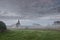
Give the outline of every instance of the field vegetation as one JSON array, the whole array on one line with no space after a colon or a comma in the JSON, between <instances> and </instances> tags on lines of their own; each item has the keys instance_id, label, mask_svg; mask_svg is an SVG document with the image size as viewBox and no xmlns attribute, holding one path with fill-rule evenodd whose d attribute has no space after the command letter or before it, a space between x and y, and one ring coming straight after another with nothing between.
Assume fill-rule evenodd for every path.
<instances>
[{"instance_id":1,"label":"field vegetation","mask_svg":"<svg viewBox=\"0 0 60 40\"><path fill-rule=\"evenodd\" d=\"M16 30L10 31L12 30L9 31L0 33L0 40L60 40L60 31L53 31L41 30Z\"/></svg>"}]
</instances>

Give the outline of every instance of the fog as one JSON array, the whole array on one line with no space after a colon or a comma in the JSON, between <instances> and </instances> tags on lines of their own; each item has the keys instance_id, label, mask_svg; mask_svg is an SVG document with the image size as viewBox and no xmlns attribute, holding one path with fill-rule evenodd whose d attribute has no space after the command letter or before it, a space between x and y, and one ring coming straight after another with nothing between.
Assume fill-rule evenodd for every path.
<instances>
[{"instance_id":1,"label":"fog","mask_svg":"<svg viewBox=\"0 0 60 40\"><path fill-rule=\"evenodd\" d=\"M59 20L60 20L60 0L0 0L0 20L4 21L6 24L7 25L12 25L16 23L18 19L20 20L22 25L32 25L33 23L37 23L43 26L45 25L46 27L49 23L49 25L52 25L54 21Z\"/></svg>"}]
</instances>

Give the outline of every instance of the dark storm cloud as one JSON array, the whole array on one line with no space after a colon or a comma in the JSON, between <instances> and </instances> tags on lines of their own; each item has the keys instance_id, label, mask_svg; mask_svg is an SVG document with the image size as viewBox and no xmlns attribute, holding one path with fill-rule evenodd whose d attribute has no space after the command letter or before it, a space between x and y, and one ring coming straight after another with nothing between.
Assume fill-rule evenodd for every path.
<instances>
[{"instance_id":1,"label":"dark storm cloud","mask_svg":"<svg viewBox=\"0 0 60 40\"><path fill-rule=\"evenodd\" d=\"M20 16L23 18L35 18L47 15L51 15L57 13L55 14L59 14L60 12L60 0L0 0L0 14L1 16L5 16L5 18L8 18L6 16L9 16L9 18L19 18L17 17L16 17L17 16L15 15ZM12 13L13 15L11 15ZM11 16L15 16L13 17Z\"/></svg>"}]
</instances>

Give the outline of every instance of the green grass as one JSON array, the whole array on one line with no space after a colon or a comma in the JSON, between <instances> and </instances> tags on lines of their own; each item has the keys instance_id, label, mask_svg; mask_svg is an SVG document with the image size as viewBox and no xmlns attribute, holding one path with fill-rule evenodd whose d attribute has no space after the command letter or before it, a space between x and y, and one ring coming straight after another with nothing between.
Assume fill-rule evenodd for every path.
<instances>
[{"instance_id":1,"label":"green grass","mask_svg":"<svg viewBox=\"0 0 60 40\"><path fill-rule=\"evenodd\" d=\"M60 32L58 31L47 31L35 30L14 30L16 31L11 31L0 33L0 40L60 40Z\"/></svg>"}]
</instances>

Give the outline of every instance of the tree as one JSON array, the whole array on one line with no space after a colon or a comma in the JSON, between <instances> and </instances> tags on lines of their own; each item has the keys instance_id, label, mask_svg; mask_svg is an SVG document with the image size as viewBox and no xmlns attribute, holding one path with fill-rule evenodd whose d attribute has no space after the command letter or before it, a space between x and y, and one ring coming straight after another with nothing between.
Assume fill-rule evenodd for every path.
<instances>
[{"instance_id":1,"label":"tree","mask_svg":"<svg viewBox=\"0 0 60 40\"><path fill-rule=\"evenodd\" d=\"M54 21L54 24L60 24L60 21Z\"/></svg>"},{"instance_id":2,"label":"tree","mask_svg":"<svg viewBox=\"0 0 60 40\"><path fill-rule=\"evenodd\" d=\"M6 25L3 21L0 21L0 32L3 32L7 30Z\"/></svg>"}]
</instances>

